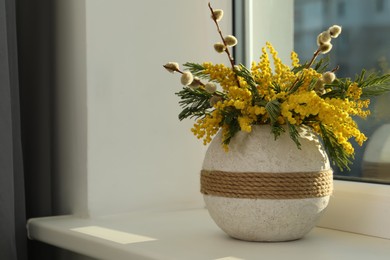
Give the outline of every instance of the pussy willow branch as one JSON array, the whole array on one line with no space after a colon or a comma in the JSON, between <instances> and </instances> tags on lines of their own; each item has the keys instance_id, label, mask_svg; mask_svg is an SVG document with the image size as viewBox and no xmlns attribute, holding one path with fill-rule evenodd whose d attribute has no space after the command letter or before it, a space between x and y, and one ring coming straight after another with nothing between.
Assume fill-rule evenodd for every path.
<instances>
[{"instance_id":1,"label":"pussy willow branch","mask_svg":"<svg viewBox=\"0 0 390 260\"><path fill-rule=\"evenodd\" d=\"M340 66L338 65L333 69L332 68L331 72L335 72L339 70Z\"/></svg>"},{"instance_id":2,"label":"pussy willow branch","mask_svg":"<svg viewBox=\"0 0 390 260\"><path fill-rule=\"evenodd\" d=\"M230 63L232 67L233 69L234 67L234 60L231 55L224 38L222 32L218 23L215 16L213 8L211 7L211 3L208 3L209 8L211 12L214 23L216 24L217 30L226 48L225 52L227 53Z\"/></svg>"},{"instance_id":3,"label":"pussy willow branch","mask_svg":"<svg viewBox=\"0 0 390 260\"><path fill-rule=\"evenodd\" d=\"M309 63L308 63L306 67L307 69L311 67L315 60L319 55L321 52L320 48L318 48L314 53L312 58Z\"/></svg>"},{"instance_id":4,"label":"pussy willow branch","mask_svg":"<svg viewBox=\"0 0 390 260\"><path fill-rule=\"evenodd\" d=\"M305 67L306 69L310 68L313 64L315 60L319 55L321 52L320 48L318 48L314 53L310 61ZM293 89L296 84L298 83L299 79L297 78L290 88L291 89Z\"/></svg>"},{"instance_id":5,"label":"pussy willow branch","mask_svg":"<svg viewBox=\"0 0 390 260\"><path fill-rule=\"evenodd\" d=\"M235 66L234 60L231 54L224 38L218 22L217 21L215 14L210 2L209 1L208 5L211 12L212 17L215 24L217 28L217 30L222 40L222 41L226 48L225 51L227 55L231 65L231 66L234 71L234 64ZM235 77L238 85L240 88L240 84L237 76L235 73Z\"/></svg>"},{"instance_id":6,"label":"pussy willow branch","mask_svg":"<svg viewBox=\"0 0 390 260\"><path fill-rule=\"evenodd\" d=\"M319 55L321 52L320 48L318 48L315 53L314 53L312 58L308 64L307 64L306 68L310 68L313 64L315 60ZM331 70L331 72L336 72L340 68L338 64L334 69Z\"/></svg>"},{"instance_id":7,"label":"pussy willow branch","mask_svg":"<svg viewBox=\"0 0 390 260\"><path fill-rule=\"evenodd\" d=\"M165 65L163 65L164 68L168 70L172 70L177 72L181 74L184 74L182 73L184 72L179 69L173 69L169 67L168 67ZM195 78L192 80L197 82L204 87L206 85L198 79Z\"/></svg>"}]
</instances>

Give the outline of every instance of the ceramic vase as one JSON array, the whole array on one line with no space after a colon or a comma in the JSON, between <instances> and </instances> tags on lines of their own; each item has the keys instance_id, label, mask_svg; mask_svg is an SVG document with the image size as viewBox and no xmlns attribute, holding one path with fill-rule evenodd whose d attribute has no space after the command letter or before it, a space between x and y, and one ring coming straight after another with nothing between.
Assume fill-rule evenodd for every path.
<instances>
[{"instance_id":1,"label":"ceramic vase","mask_svg":"<svg viewBox=\"0 0 390 260\"><path fill-rule=\"evenodd\" d=\"M203 194L205 203L211 217L220 228L231 237L248 241L287 241L300 239L315 226L328 204L333 186L333 177L328 158L317 136L310 131L300 128L300 137L301 149L292 141L287 131L276 139L271 131L270 125L253 126L251 133L243 132L237 133L231 141L227 153L222 146L222 132L217 133L207 150L201 173L201 190Z\"/></svg>"}]
</instances>

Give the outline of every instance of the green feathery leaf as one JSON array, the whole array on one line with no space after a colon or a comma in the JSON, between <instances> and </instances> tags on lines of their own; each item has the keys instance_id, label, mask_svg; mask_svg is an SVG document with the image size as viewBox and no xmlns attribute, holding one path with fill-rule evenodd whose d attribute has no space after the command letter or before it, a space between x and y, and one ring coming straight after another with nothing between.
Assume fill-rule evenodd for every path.
<instances>
[{"instance_id":1,"label":"green feathery leaf","mask_svg":"<svg viewBox=\"0 0 390 260\"><path fill-rule=\"evenodd\" d=\"M366 76L366 71L362 70L361 74L356 76L355 81L362 90L362 94L360 98L365 99L375 96L381 95L385 93L390 91L390 74L380 75L376 73L371 73L370 75Z\"/></svg>"},{"instance_id":2,"label":"green feathery leaf","mask_svg":"<svg viewBox=\"0 0 390 260\"><path fill-rule=\"evenodd\" d=\"M338 141L332 130L322 124L320 124L321 134L325 150L326 150L331 162L335 165L342 171L346 169L350 170L349 165L352 163L353 155L351 155L347 154L343 147Z\"/></svg>"},{"instance_id":3,"label":"green feathery leaf","mask_svg":"<svg viewBox=\"0 0 390 260\"><path fill-rule=\"evenodd\" d=\"M280 93L281 92L281 88L280 84L279 84L275 82L274 81L271 85L276 92L276 93Z\"/></svg>"},{"instance_id":4,"label":"green feathery leaf","mask_svg":"<svg viewBox=\"0 0 390 260\"><path fill-rule=\"evenodd\" d=\"M257 87L257 85L251 73L244 65L240 64L239 67L239 69L236 69L234 70L237 76L242 77L248 84L250 88L250 90L252 94L253 99L253 103L254 103L258 100L260 100L262 99L259 94Z\"/></svg>"},{"instance_id":5,"label":"green feathery leaf","mask_svg":"<svg viewBox=\"0 0 390 260\"><path fill-rule=\"evenodd\" d=\"M195 63L188 62L182 65L187 68L193 75L202 79L209 79L209 75L204 73L205 68L202 65Z\"/></svg>"},{"instance_id":6,"label":"green feathery leaf","mask_svg":"<svg viewBox=\"0 0 390 260\"><path fill-rule=\"evenodd\" d=\"M329 65L329 56L325 56L319 60L314 66L314 70L315 70L319 73L323 73L328 70L327 69Z\"/></svg>"},{"instance_id":7,"label":"green feathery leaf","mask_svg":"<svg viewBox=\"0 0 390 260\"><path fill-rule=\"evenodd\" d=\"M304 82L303 78L300 78L299 80L295 82L293 86L289 89L288 94L291 94L297 91L299 88Z\"/></svg>"},{"instance_id":8,"label":"green feathery leaf","mask_svg":"<svg viewBox=\"0 0 390 260\"><path fill-rule=\"evenodd\" d=\"M238 120L238 118L241 114L241 112L235 108L233 107L227 107L225 110L221 111L223 118L222 124L227 126L228 127L224 136L223 140L223 144L224 144L228 145L233 137L241 130Z\"/></svg>"},{"instance_id":9,"label":"green feathery leaf","mask_svg":"<svg viewBox=\"0 0 390 260\"><path fill-rule=\"evenodd\" d=\"M275 141L283 132L284 134L285 130L277 121L277 120L281 113L280 103L276 98L275 100L269 101L265 106L265 108L268 114L271 121L270 123L271 127L271 131L274 135L275 137Z\"/></svg>"},{"instance_id":10,"label":"green feathery leaf","mask_svg":"<svg viewBox=\"0 0 390 260\"><path fill-rule=\"evenodd\" d=\"M296 73L301 71L307 67L308 63L306 62L305 64L295 67L294 66L291 70L295 75Z\"/></svg>"},{"instance_id":11,"label":"green feathery leaf","mask_svg":"<svg viewBox=\"0 0 390 260\"><path fill-rule=\"evenodd\" d=\"M186 118L198 118L203 116L207 114L212 107L209 101L212 96L213 95L208 93L202 89L192 89L188 87L184 87L180 92L174 94L180 97L179 104L183 109L179 115L179 120L182 120Z\"/></svg>"},{"instance_id":12,"label":"green feathery leaf","mask_svg":"<svg viewBox=\"0 0 390 260\"><path fill-rule=\"evenodd\" d=\"M276 140L279 136L285 132L284 126L283 128L279 123L276 122L271 124L271 131L274 135L274 139Z\"/></svg>"},{"instance_id":13,"label":"green feathery leaf","mask_svg":"<svg viewBox=\"0 0 390 260\"><path fill-rule=\"evenodd\" d=\"M298 149L301 149L301 143L299 141L300 134L299 133L296 126L291 124L287 121L288 131L289 129L289 134L291 138L295 143L296 144Z\"/></svg>"},{"instance_id":14,"label":"green feathery leaf","mask_svg":"<svg viewBox=\"0 0 390 260\"><path fill-rule=\"evenodd\" d=\"M349 78L337 78L339 79L335 79L333 83L329 84L326 84L326 88L329 89L331 90L320 97L324 98L339 98L343 99L346 98L348 88L352 82L351 81Z\"/></svg>"},{"instance_id":15,"label":"green feathery leaf","mask_svg":"<svg viewBox=\"0 0 390 260\"><path fill-rule=\"evenodd\" d=\"M233 71L237 74L236 75L241 77L252 87L256 87L256 83L251 73L244 65L240 64L238 69L236 69Z\"/></svg>"},{"instance_id":16,"label":"green feathery leaf","mask_svg":"<svg viewBox=\"0 0 390 260\"><path fill-rule=\"evenodd\" d=\"M276 122L281 113L280 103L276 98L275 100L269 101L265 106L265 108L270 118L272 125Z\"/></svg>"}]
</instances>

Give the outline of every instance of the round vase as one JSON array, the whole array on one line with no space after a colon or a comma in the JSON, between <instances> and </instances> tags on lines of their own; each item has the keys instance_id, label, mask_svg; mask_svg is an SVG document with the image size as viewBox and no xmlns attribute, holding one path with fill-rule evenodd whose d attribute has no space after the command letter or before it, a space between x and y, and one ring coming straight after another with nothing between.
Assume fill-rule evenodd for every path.
<instances>
[{"instance_id":1,"label":"round vase","mask_svg":"<svg viewBox=\"0 0 390 260\"><path fill-rule=\"evenodd\" d=\"M233 137L229 145L229 151L225 151L222 146L222 135L221 131L216 135L207 150L201 173L201 191L204 197L205 203L211 217L220 228L231 237L248 241L286 241L300 239L314 227L327 206L332 192L333 184L332 172L327 155L317 137L310 131L300 128L300 150L286 132L276 139L276 141L269 125L253 126L251 133L239 132Z\"/></svg>"}]
</instances>

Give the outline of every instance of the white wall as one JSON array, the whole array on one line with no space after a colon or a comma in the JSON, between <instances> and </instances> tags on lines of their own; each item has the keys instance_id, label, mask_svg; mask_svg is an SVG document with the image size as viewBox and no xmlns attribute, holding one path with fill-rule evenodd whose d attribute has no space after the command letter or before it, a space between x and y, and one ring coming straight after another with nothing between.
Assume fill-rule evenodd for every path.
<instances>
[{"instance_id":1,"label":"white wall","mask_svg":"<svg viewBox=\"0 0 390 260\"><path fill-rule=\"evenodd\" d=\"M252 4L250 12L251 17L250 26L250 37L252 37L251 42L251 60L255 60L258 61L261 55L261 49L267 41L271 42L278 52L280 58L287 64L291 64L290 59L290 54L293 49L293 40L294 32L293 21L294 0L250 0Z\"/></svg>"},{"instance_id":2,"label":"white wall","mask_svg":"<svg viewBox=\"0 0 390 260\"><path fill-rule=\"evenodd\" d=\"M208 61L228 63L226 56L215 53L211 45L219 39L207 6L208 1L193 0L189 1L171 0L167 1L89 0L57 0L59 17L58 26L57 105L56 114L58 131L57 136L56 163L59 176L57 180L59 212L64 213L99 215L113 214L143 208L172 207L197 207L203 205L202 198L199 192L199 173L205 149L190 131L193 121L179 122L177 116L179 111L178 100L174 93L181 89L178 76L167 73L161 66L169 61L192 61L197 62ZM231 3L227 0L213 2L214 8L225 9L225 18L221 26L224 32L231 33Z\"/></svg>"}]
</instances>

